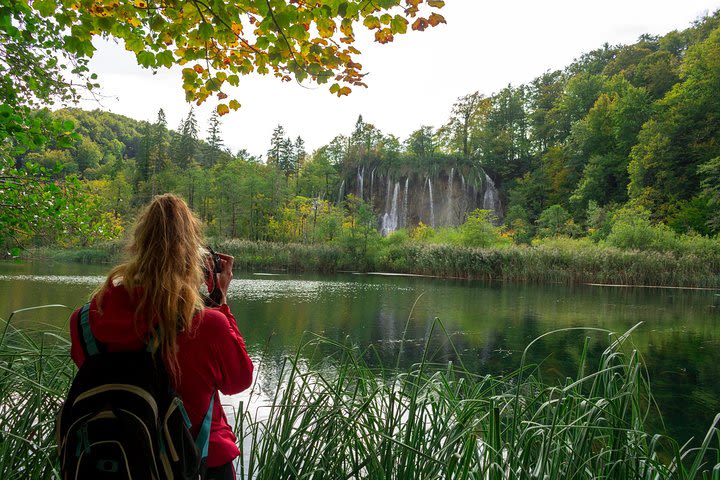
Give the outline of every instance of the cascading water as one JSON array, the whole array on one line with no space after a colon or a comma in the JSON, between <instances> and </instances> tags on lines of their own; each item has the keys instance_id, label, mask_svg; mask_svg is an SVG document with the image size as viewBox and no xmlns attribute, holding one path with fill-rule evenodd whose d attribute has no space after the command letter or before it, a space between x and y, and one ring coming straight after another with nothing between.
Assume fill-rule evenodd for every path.
<instances>
[{"instance_id":1,"label":"cascading water","mask_svg":"<svg viewBox=\"0 0 720 480\"><path fill-rule=\"evenodd\" d=\"M390 210L391 206L391 180L388 176L387 181L386 190L384 212L386 213Z\"/></svg>"},{"instance_id":2,"label":"cascading water","mask_svg":"<svg viewBox=\"0 0 720 480\"><path fill-rule=\"evenodd\" d=\"M344 199L344 194L345 180L343 180L339 188L337 205L341 204Z\"/></svg>"},{"instance_id":3,"label":"cascading water","mask_svg":"<svg viewBox=\"0 0 720 480\"><path fill-rule=\"evenodd\" d=\"M497 219L502 218L502 211L498 192L492 179L484 172L485 178L485 191L483 199L483 209L491 210Z\"/></svg>"},{"instance_id":4,"label":"cascading water","mask_svg":"<svg viewBox=\"0 0 720 480\"><path fill-rule=\"evenodd\" d=\"M390 212L385 212L382 219L381 234L385 236L398 229L398 211L397 207L399 190L399 182L395 182L392 197Z\"/></svg>"},{"instance_id":5,"label":"cascading water","mask_svg":"<svg viewBox=\"0 0 720 480\"><path fill-rule=\"evenodd\" d=\"M364 191L364 165L362 168L358 167L358 174L357 172L358 180L358 196L361 200L364 199L363 193Z\"/></svg>"},{"instance_id":6,"label":"cascading water","mask_svg":"<svg viewBox=\"0 0 720 480\"><path fill-rule=\"evenodd\" d=\"M409 176L406 178L404 190L403 203L403 227L407 227L409 222L408 221L408 196L409 180Z\"/></svg>"},{"instance_id":7,"label":"cascading water","mask_svg":"<svg viewBox=\"0 0 720 480\"><path fill-rule=\"evenodd\" d=\"M435 228L435 214L433 196L432 180L428 177L427 180L429 193L430 213L430 219L431 227Z\"/></svg>"}]
</instances>

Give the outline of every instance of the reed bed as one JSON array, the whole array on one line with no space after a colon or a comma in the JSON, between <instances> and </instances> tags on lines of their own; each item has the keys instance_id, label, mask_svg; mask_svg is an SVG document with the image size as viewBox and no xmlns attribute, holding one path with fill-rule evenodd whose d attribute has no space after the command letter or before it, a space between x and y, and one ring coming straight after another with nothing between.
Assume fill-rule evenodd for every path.
<instances>
[{"instance_id":1,"label":"reed bed","mask_svg":"<svg viewBox=\"0 0 720 480\"><path fill-rule=\"evenodd\" d=\"M584 283L601 283L635 285L699 287L720 287L720 255L712 249L685 249L681 251L631 250L590 242L560 239L533 246L520 245L503 247L477 248L445 244L427 244L413 241L397 242L387 240L371 249L362 258L350 253L339 244L311 244L281 243L241 240L226 240L214 244L215 249L234 256L236 269L243 271L273 270L289 272L308 272L331 273L341 271L366 271L370 270L496 281L573 284ZM106 249L50 252L46 251L40 255L85 263L103 263L120 259L117 244L109 244Z\"/></svg>"},{"instance_id":2,"label":"reed bed","mask_svg":"<svg viewBox=\"0 0 720 480\"><path fill-rule=\"evenodd\" d=\"M237 417L236 433L247 447L237 473L241 479L618 479L720 479L718 416L704 439L685 445L645 430L646 415L654 408L647 375L641 358L628 341L629 332L612 340L595 365L583 353L575 376L560 382L543 380L540 368L523 361L532 343L523 354L520 369L508 375L491 375L466 370L460 361L441 365L430 362L426 352L410 369L399 370L401 347L395 367L378 365L372 349L365 350L312 335L306 337L294 356L284 359L276 386L258 402L250 401ZM0 479L58 478L54 418L75 371L68 355L68 339L55 333L28 333L16 330L10 321L4 323L0 343ZM264 362L260 358L258 368L262 375ZM444 329L437 319L432 328ZM255 384L250 398L259 394ZM586 329L577 329L580 339ZM589 351L587 338L584 351Z\"/></svg>"},{"instance_id":3,"label":"reed bed","mask_svg":"<svg viewBox=\"0 0 720 480\"><path fill-rule=\"evenodd\" d=\"M372 368L365 362L368 352L317 337L303 346L326 360L328 349L336 353L333 369L308 368L296 358L287 359L283 367L284 378L260 420L255 412L245 412L243 433L251 446L249 463L240 470L241 478L274 479L284 478L333 479L669 479L719 478L718 417L696 449L678 445L674 440L644 431L645 418L653 405L648 380L637 351L624 349L625 335L616 339L603 353L596 369L590 369L584 354L576 378L554 385L543 382L536 368L524 364L516 373L503 376L485 375L465 370L460 364L434 365L424 358L405 373Z\"/></svg>"},{"instance_id":4,"label":"reed bed","mask_svg":"<svg viewBox=\"0 0 720 480\"><path fill-rule=\"evenodd\" d=\"M69 341L63 332L53 331L49 333L27 332L12 327L12 314L7 322L0 321L1 336L0 341L0 478L7 480L59 478L58 473L57 443L55 436L55 418L66 395L75 372L74 367L69 357ZM67 315L69 311L63 311L60 315Z\"/></svg>"}]
</instances>

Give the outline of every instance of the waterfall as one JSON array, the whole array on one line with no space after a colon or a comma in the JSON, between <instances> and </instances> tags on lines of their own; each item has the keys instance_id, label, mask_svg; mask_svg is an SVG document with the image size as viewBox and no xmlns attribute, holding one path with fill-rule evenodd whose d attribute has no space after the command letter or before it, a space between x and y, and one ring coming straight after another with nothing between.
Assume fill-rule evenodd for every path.
<instances>
[{"instance_id":1,"label":"waterfall","mask_svg":"<svg viewBox=\"0 0 720 480\"><path fill-rule=\"evenodd\" d=\"M409 179L409 175L406 179L404 190L403 205L403 227L407 227L409 222L408 221L408 193Z\"/></svg>"},{"instance_id":2,"label":"waterfall","mask_svg":"<svg viewBox=\"0 0 720 480\"><path fill-rule=\"evenodd\" d=\"M435 216L433 196L432 182L430 178L428 176L427 180L429 193L430 211L430 219L431 227L435 228Z\"/></svg>"},{"instance_id":3,"label":"waterfall","mask_svg":"<svg viewBox=\"0 0 720 480\"><path fill-rule=\"evenodd\" d=\"M364 184L363 186L364 180L364 165L362 168L358 167L358 184L359 188L358 197L362 200L364 199L363 195L364 189Z\"/></svg>"},{"instance_id":4,"label":"waterfall","mask_svg":"<svg viewBox=\"0 0 720 480\"><path fill-rule=\"evenodd\" d=\"M485 175L485 191L483 199L483 209L491 210L495 217L499 219L502 215L501 206L497 190L495 185L492 179L484 171Z\"/></svg>"},{"instance_id":5,"label":"waterfall","mask_svg":"<svg viewBox=\"0 0 720 480\"><path fill-rule=\"evenodd\" d=\"M391 205L389 213L387 211L383 214L381 232L384 237L398 228L398 211L397 207L399 190L399 182L395 182L393 190ZM388 194L390 189L388 187Z\"/></svg>"},{"instance_id":6,"label":"waterfall","mask_svg":"<svg viewBox=\"0 0 720 480\"><path fill-rule=\"evenodd\" d=\"M337 200L338 205L341 204L344 198L344 194L345 180L343 180L339 188L338 197L338 202Z\"/></svg>"}]
</instances>

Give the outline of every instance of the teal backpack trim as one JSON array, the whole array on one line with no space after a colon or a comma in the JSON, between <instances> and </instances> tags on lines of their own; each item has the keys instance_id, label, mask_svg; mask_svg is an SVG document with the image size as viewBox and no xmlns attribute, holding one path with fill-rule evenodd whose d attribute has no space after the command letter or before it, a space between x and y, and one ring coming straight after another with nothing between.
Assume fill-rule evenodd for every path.
<instances>
[{"instance_id":1,"label":"teal backpack trim","mask_svg":"<svg viewBox=\"0 0 720 480\"><path fill-rule=\"evenodd\" d=\"M207 458L208 454L210 432L215 396L215 392L211 396L209 406L200 428L198 435L195 441L195 445L201 453L201 458ZM80 324L84 341L88 355L95 355L101 352L89 324L89 315L90 303L86 303L81 309L80 314ZM189 423L189 419L181 401L179 406L187 425ZM148 351L151 351L151 342L148 342L146 347Z\"/></svg>"},{"instance_id":2,"label":"teal backpack trim","mask_svg":"<svg viewBox=\"0 0 720 480\"><path fill-rule=\"evenodd\" d=\"M201 453L201 458L207 458L208 454L209 441L214 401L215 393L213 393L210 399L210 403L206 414L201 425L201 427L195 442L198 449Z\"/></svg>"},{"instance_id":3,"label":"teal backpack trim","mask_svg":"<svg viewBox=\"0 0 720 480\"><path fill-rule=\"evenodd\" d=\"M83 338L86 346L88 355L92 356L99 353L99 349L94 336L92 333L89 323L89 315L90 303L86 303L81 309L80 314L80 323L82 331Z\"/></svg>"}]
</instances>

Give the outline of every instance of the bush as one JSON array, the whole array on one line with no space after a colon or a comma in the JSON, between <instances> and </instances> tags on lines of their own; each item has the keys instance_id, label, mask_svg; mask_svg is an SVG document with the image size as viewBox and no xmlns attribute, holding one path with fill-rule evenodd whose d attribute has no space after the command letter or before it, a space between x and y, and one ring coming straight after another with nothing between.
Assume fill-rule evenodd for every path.
<instances>
[{"instance_id":1,"label":"bush","mask_svg":"<svg viewBox=\"0 0 720 480\"><path fill-rule=\"evenodd\" d=\"M460 241L463 246L476 247L488 247L497 243L503 243L499 233L499 229L493 225L492 221L494 218L491 211L487 210L476 209L469 216L465 223L458 228L460 235Z\"/></svg>"},{"instance_id":2,"label":"bush","mask_svg":"<svg viewBox=\"0 0 720 480\"><path fill-rule=\"evenodd\" d=\"M651 249L659 251L666 251L677 250L679 243L676 234L667 226L663 224L653 225L650 220L650 214L646 209L626 207L617 211L613 217L611 230L606 240L608 244L620 248L640 250Z\"/></svg>"},{"instance_id":3,"label":"bush","mask_svg":"<svg viewBox=\"0 0 720 480\"><path fill-rule=\"evenodd\" d=\"M580 234L581 230L574 222L570 214L561 205L552 205L543 211L540 215L537 221L538 225L538 236L543 237L550 237L559 235L576 236Z\"/></svg>"}]
</instances>

